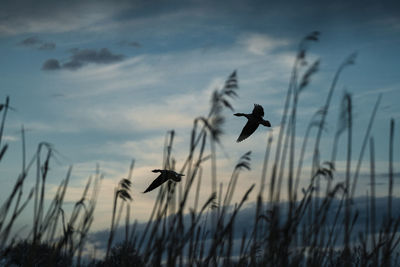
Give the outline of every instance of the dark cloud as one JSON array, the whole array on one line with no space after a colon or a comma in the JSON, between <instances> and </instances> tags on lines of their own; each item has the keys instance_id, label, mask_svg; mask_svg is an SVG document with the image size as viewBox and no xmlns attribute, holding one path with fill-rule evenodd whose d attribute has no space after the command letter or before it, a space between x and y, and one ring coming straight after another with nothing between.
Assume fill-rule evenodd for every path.
<instances>
[{"instance_id":1,"label":"dark cloud","mask_svg":"<svg viewBox=\"0 0 400 267\"><path fill-rule=\"evenodd\" d=\"M244 2L239 0L231 0L227 6L226 1L178 1L174 0L166 2L158 1L156 6L152 1L137 0L133 1L112 1L108 0L100 1L80 1L76 0L66 1L42 0L38 2L33 0L2 0L2 5L0 11L0 34L12 35L30 32L67 32L84 29L89 29L94 26L111 21L127 21L130 17L151 18L160 18L163 14L172 13L172 10L177 11L181 14L187 14L186 10L193 11L193 14L219 16L223 17L233 15L232 21L241 20L237 25L247 25L251 26L258 25L281 31L286 28L292 29L296 33L300 30L318 28L324 32L323 23L327 27L332 28L331 20L348 23L357 23L362 26L369 22L378 23L383 23L389 27L400 24L398 13L400 1L363 1L359 0L349 1L342 0L334 1L317 1L313 0L295 1L266 1L252 0ZM192 24L197 18L193 16L188 24ZM185 26L180 18L180 25Z\"/></svg>"},{"instance_id":2,"label":"dark cloud","mask_svg":"<svg viewBox=\"0 0 400 267\"><path fill-rule=\"evenodd\" d=\"M67 69L74 70L78 69L89 63L102 64L109 64L121 61L126 57L120 54L113 54L108 48L103 48L98 51L94 49L73 49L70 51L72 55L69 61L63 64L62 67Z\"/></svg>"},{"instance_id":3,"label":"dark cloud","mask_svg":"<svg viewBox=\"0 0 400 267\"><path fill-rule=\"evenodd\" d=\"M111 53L109 49L105 48L103 48L98 51L92 49L74 50L71 59L71 61L76 61L84 63L85 63L108 64L120 61L124 59L124 56L120 54L115 54Z\"/></svg>"},{"instance_id":4,"label":"dark cloud","mask_svg":"<svg viewBox=\"0 0 400 267\"><path fill-rule=\"evenodd\" d=\"M19 45L33 47L31 46L35 46L41 44L42 42L41 40L34 36L30 36L32 37L29 37L23 40L19 43Z\"/></svg>"},{"instance_id":5,"label":"dark cloud","mask_svg":"<svg viewBox=\"0 0 400 267\"><path fill-rule=\"evenodd\" d=\"M93 49L79 49L75 48L70 50L71 55L69 60L61 65L58 60L52 59L46 61L43 65L42 70L54 70L61 69L76 70L81 68L87 64L93 63L96 64L110 64L118 62L124 60L125 56L121 54L113 54L108 48L103 48L99 50Z\"/></svg>"},{"instance_id":6,"label":"dark cloud","mask_svg":"<svg viewBox=\"0 0 400 267\"><path fill-rule=\"evenodd\" d=\"M60 68L60 64L58 60L56 59L49 59L45 61L42 66L42 70L47 70L45 71L54 70L59 70Z\"/></svg>"},{"instance_id":7,"label":"dark cloud","mask_svg":"<svg viewBox=\"0 0 400 267\"><path fill-rule=\"evenodd\" d=\"M73 70L79 69L79 68L83 67L84 64L80 61L74 60L70 60L72 61L69 61L63 64L62 67L66 69Z\"/></svg>"},{"instance_id":8,"label":"dark cloud","mask_svg":"<svg viewBox=\"0 0 400 267\"><path fill-rule=\"evenodd\" d=\"M32 36L25 39L18 43L18 44L22 46L34 48L40 50L52 50L56 48L56 44L53 42L47 42L35 36Z\"/></svg>"}]
</instances>

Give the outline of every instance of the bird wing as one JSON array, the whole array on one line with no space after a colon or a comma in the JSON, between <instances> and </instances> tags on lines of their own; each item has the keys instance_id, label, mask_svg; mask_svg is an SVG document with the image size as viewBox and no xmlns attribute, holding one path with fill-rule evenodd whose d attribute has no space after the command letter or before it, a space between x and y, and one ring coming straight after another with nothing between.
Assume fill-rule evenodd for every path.
<instances>
[{"instance_id":1,"label":"bird wing","mask_svg":"<svg viewBox=\"0 0 400 267\"><path fill-rule=\"evenodd\" d=\"M162 173L150 184L150 186L142 193L145 193L153 190L161 185L168 180L168 179L167 175L166 175Z\"/></svg>"},{"instance_id":2,"label":"bird wing","mask_svg":"<svg viewBox=\"0 0 400 267\"><path fill-rule=\"evenodd\" d=\"M253 133L254 133L256 129L257 129L259 125L257 121L255 120L248 120L248 121L242 130L239 137L238 136L237 142L241 142L243 140L247 138Z\"/></svg>"},{"instance_id":3,"label":"bird wing","mask_svg":"<svg viewBox=\"0 0 400 267\"><path fill-rule=\"evenodd\" d=\"M257 104L254 104L254 107L252 113L253 115L263 117L264 115L264 111L262 106Z\"/></svg>"}]
</instances>

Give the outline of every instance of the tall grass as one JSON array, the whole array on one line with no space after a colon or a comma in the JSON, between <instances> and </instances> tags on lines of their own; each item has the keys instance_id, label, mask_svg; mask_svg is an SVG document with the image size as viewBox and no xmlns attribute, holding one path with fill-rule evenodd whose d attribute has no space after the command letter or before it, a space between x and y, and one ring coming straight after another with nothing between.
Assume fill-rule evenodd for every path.
<instances>
[{"instance_id":1,"label":"tall grass","mask_svg":"<svg viewBox=\"0 0 400 267\"><path fill-rule=\"evenodd\" d=\"M185 174L186 180L179 183L169 181L160 187L149 219L143 231L138 231L135 223L131 225L129 200L131 200L130 188L134 163L130 165L128 177L121 180L114 192L111 226L104 259L88 263L92 266L316 266L395 266L398 259L399 230L400 218L393 213L393 153L395 124L394 119L390 120L387 213L381 225L377 225L375 181L375 147L371 131L381 98L378 98L370 116L356 166L352 166L353 144L353 102L351 94L345 93L339 106L337 129L332 139L332 151L329 160L321 152L321 143L334 92L344 69L355 63L356 55L352 54L345 59L335 72L324 103L310 119L299 151L296 150L298 104L302 94L318 71L320 60L307 64L309 46L319 40L319 32L312 32L300 41L286 95L278 136L275 141L272 133L268 133L265 152L253 217L241 238L236 235L237 219L244 204L253 192L255 184L250 185L238 203L233 203L238 180L243 171L250 171L251 151L244 153L239 159L227 184L219 183L217 151L219 147L224 119L223 109L233 110L232 100L238 96L238 80L236 70L228 77L223 87L212 94L211 105L208 115L194 118L186 160L177 163L172 152L175 131L167 132L163 153L163 169L177 170ZM71 173L71 167L58 189L51 204L45 210L44 199L50 163L54 156L54 147L47 143L40 143L35 154L26 165L24 131L22 127L23 155L22 171L0 210L0 247L4 261L25 265L84 265L81 259L90 228L102 177L98 168L94 177L89 178L81 199L77 201L68 219L64 213L63 204ZM365 216L365 230L355 234L355 226L359 218L359 212L354 205L357 182L368 141L370 156L370 191L367 197ZM10 235L15 221L30 201L34 202L32 231L26 240L18 241ZM337 152L341 147L346 153L345 180L340 182L336 164ZM0 161L6 153L7 145L1 143L9 102L8 96L3 106L0 133ZM125 207L125 237L120 245L113 240ZM36 183L23 201L23 185L29 173L36 173ZM207 179L212 186L207 201L200 203L200 193ZM305 151L312 151L311 173L306 173L304 166ZM299 191L300 181L305 177L309 179L308 186ZM281 193L283 185L287 185L287 199L283 199ZM17 259L13 256L23 248L25 256ZM203 177L206 166L210 166L210 177ZM339 147L339 138L346 138L346 146ZM309 144L309 138L314 135L315 144ZM42 257L43 250L50 256ZM264 194L266 187L268 195Z\"/></svg>"}]
</instances>

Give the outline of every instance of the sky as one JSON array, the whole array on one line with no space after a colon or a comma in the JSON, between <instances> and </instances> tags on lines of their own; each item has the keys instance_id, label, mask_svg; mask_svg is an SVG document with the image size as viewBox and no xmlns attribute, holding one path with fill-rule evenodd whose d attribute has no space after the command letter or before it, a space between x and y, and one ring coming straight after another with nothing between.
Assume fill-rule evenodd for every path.
<instances>
[{"instance_id":1,"label":"sky","mask_svg":"<svg viewBox=\"0 0 400 267\"><path fill-rule=\"evenodd\" d=\"M310 63L317 59L321 60L319 71L311 78L311 83L299 98L297 138L301 140L312 116L323 104L335 71L344 59L353 52L357 53L356 64L345 69L335 91L321 148L322 152L330 151L337 121L340 101L345 91L352 94L354 122L354 150L352 158L355 166L369 119L378 96L383 94L371 134L377 144L375 157L377 170L381 175L387 173L390 118L395 119L394 169L398 172L400 155L398 125L400 114L400 82L398 71L400 56L400 4L395 1L204 1L6 1L0 3L0 103L9 95L11 109L8 114L4 139L10 146L5 159L1 162L0 201L4 201L21 169L21 125L25 127L28 159L34 154L40 141L52 143L57 151L48 183L48 200L52 197L58 185L65 176L69 165L73 166L71 181L66 198L67 203L78 201L88 177L95 173L97 163L104 176L93 229L98 230L106 228L110 223L113 191L119 180L127 175L131 160L135 159L132 192L132 213L134 218L142 222L147 220L157 192L141 193L156 176L150 171L162 166L162 151L166 132L174 128L176 135L173 152L179 170L188 152L190 133L194 118L207 115L212 92L222 87L227 77L236 69L239 83L238 98L232 101L235 112L250 113L255 103L264 106L265 116L272 124L271 129L259 128L253 136L238 144L236 140L245 122L244 118L233 116L231 110L223 111L226 118L221 144L218 148L218 180L226 185L238 158L247 151L252 150L251 171L243 173L238 183L236 197L238 201L252 183L258 184L268 135L272 134L276 141L287 88L299 41L311 31L321 31L320 40L310 45L308 55ZM338 150L338 177L344 168L345 150ZM387 180L381 179L376 194L384 196L387 191ZM361 179L358 195L366 194L369 178ZM209 194L210 185L204 184L202 195L205 199ZM367 163L362 165L362 172L368 172L368 156L364 156ZM306 153L306 160L310 161L311 153ZM31 177L27 183L33 184L35 178Z\"/></svg>"}]
</instances>

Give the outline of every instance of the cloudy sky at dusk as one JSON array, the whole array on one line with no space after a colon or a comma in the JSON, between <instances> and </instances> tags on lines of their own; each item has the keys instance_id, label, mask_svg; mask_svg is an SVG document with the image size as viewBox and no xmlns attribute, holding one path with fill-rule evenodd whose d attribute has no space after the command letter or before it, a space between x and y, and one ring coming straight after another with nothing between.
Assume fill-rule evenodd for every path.
<instances>
[{"instance_id":1,"label":"cloudy sky at dusk","mask_svg":"<svg viewBox=\"0 0 400 267\"><path fill-rule=\"evenodd\" d=\"M291 3L284 1L184 1L108 1L6 1L0 3L0 95L1 103L9 95L11 108L6 122L5 140L11 146L1 166L0 189L0 202L11 188L19 172L21 163L20 125L25 126L28 158L32 156L39 142L46 141L54 145L59 154L51 169L48 189L51 193L65 176L68 166L73 164L73 174L67 197L67 201L78 201L88 176L94 173L97 162L105 176L102 187L94 229L101 229L109 225L114 186L127 174L131 159L134 159L132 215L142 221L147 219L156 196L156 191L143 195L143 191L155 176L150 170L161 167L163 146L166 131L173 129L177 132L173 150L179 170L189 150L188 142L194 117L207 115L213 90L221 88L225 80L233 71L237 70L239 85L239 98L232 101L236 112L250 112L254 103L262 105L272 128L261 128L250 138L240 143L236 140L245 122L244 118L232 116L232 112L224 111L226 119L218 154L219 182L227 182L238 158L247 151L252 150L251 172L243 173L238 183L237 198L241 197L252 183L258 183L268 134L277 135L288 83L298 44L305 35L316 30L321 31L320 40L309 47L309 62L320 58L321 64L318 72L300 98L297 136L300 141L312 116L323 104L333 76L340 63L351 53L357 52L356 64L345 69L334 94L321 152L331 150L333 135L336 129L339 106L344 91L351 92L353 97L354 133L353 161L357 160L365 130L377 98L382 93L382 98L371 135L375 138L377 168L380 173L387 171L389 127L391 117L396 121L394 160L395 171L399 171L400 137L398 132L400 88L399 68L400 56L400 4L395 1L382 3L377 1L299 1ZM338 156L338 172L344 168L345 150L343 144ZM360 182L359 195L365 194L369 179ZM387 180L377 187L377 194L385 195ZM367 172L369 159L367 152L361 169ZM204 190L210 187L205 176Z\"/></svg>"}]
</instances>

